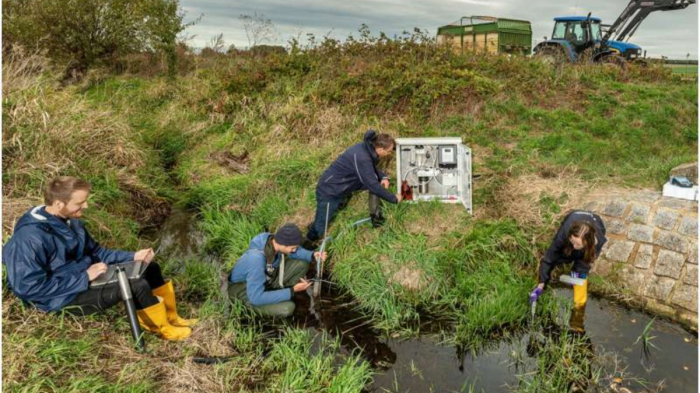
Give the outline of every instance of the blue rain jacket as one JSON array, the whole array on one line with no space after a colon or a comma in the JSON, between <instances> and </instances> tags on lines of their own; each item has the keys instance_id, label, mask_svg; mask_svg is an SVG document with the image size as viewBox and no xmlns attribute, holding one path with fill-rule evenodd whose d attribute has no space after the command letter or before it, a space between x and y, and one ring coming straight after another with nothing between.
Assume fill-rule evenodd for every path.
<instances>
[{"instance_id":1,"label":"blue rain jacket","mask_svg":"<svg viewBox=\"0 0 700 393\"><path fill-rule=\"evenodd\" d=\"M267 277L266 272L267 259L265 255L264 250L269 238L273 234L265 232L258 235L251 240L248 250L240 257L234 266L228 279L232 283L246 282L246 292L251 305L258 306L277 303L291 299L294 291L290 288L285 288L274 290L266 290ZM287 258L310 262L313 256L313 252L302 247L297 247L299 248ZM280 264L280 253L276 253L272 262L273 269L278 269Z\"/></svg>"},{"instance_id":2,"label":"blue rain jacket","mask_svg":"<svg viewBox=\"0 0 700 393\"><path fill-rule=\"evenodd\" d=\"M376 133L373 129L365 133L363 142L353 145L337 158L322 174L317 185L317 192L322 196L336 198L351 195L354 191L366 190L379 197L392 203L398 203L396 196L381 185L381 180L389 178L377 168L379 158L372 144L372 140Z\"/></svg>"},{"instance_id":3,"label":"blue rain jacket","mask_svg":"<svg viewBox=\"0 0 700 393\"><path fill-rule=\"evenodd\" d=\"M540 262L539 277L539 283L548 283L551 277L551 272L555 266L567 263L574 262L572 271L587 275L590 270L591 266L583 262L583 250L574 250L569 256L565 255L564 250L569 240L567 236L569 230L574 223L578 221L585 221L589 223L596 229L595 235L598 242L595 246L597 259L604 245L607 241L606 234L606 228L600 216L587 211L573 211L565 217L550 246L543 257Z\"/></svg>"},{"instance_id":4,"label":"blue rain jacket","mask_svg":"<svg viewBox=\"0 0 700 393\"><path fill-rule=\"evenodd\" d=\"M45 206L37 206L26 212L19 220L9 241L3 246L2 255L10 288L19 298L43 311L56 311L68 304L81 292L86 291L89 287L87 270L92 263L103 262L108 264L132 261L135 253L102 248L87 232L82 221L74 219L67 222L45 211Z\"/></svg>"}]
</instances>

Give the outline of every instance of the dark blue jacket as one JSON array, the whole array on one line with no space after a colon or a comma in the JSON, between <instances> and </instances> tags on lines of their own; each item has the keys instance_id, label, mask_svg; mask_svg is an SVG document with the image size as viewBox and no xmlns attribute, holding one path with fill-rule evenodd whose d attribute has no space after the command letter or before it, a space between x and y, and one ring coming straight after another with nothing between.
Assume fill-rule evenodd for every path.
<instances>
[{"instance_id":1,"label":"dark blue jacket","mask_svg":"<svg viewBox=\"0 0 700 393\"><path fill-rule=\"evenodd\" d=\"M87 290L89 286L88 276L86 272L90 265L97 262L111 263L124 262L133 260L134 252L111 250L101 247L87 232L81 220L73 219L67 224L59 218L46 212L44 206L38 206L27 211L16 224L13 235L3 247L2 256L7 272L9 286L18 297L44 311L52 311L59 310L73 300L77 294Z\"/></svg>"},{"instance_id":2,"label":"dark blue jacket","mask_svg":"<svg viewBox=\"0 0 700 393\"><path fill-rule=\"evenodd\" d=\"M264 251L269 238L273 234L265 232L258 235L251 240L248 250L240 257L234 266L229 276L229 282L234 283L246 282L246 292L251 305L258 306L277 303L291 299L293 295L293 288L287 288L272 290L266 290L267 277L266 273L266 269L268 261ZM310 262L313 256L313 252L302 247L298 247L296 251L288 256L289 258L303 261ZM270 264L275 270L280 268L280 254L273 251L274 256L270 255Z\"/></svg>"},{"instance_id":3,"label":"dark blue jacket","mask_svg":"<svg viewBox=\"0 0 700 393\"><path fill-rule=\"evenodd\" d=\"M374 138L376 134L374 130L370 130L365 133L363 142L356 144L349 148L334 161L329 168L324 171L319 180L316 191L322 196L335 198L352 194L354 191L367 190L383 199L393 203L398 203L396 196L382 186L379 181L388 177L382 172L377 169L379 158L372 144Z\"/></svg>"},{"instance_id":4,"label":"dark blue jacket","mask_svg":"<svg viewBox=\"0 0 700 393\"><path fill-rule=\"evenodd\" d=\"M588 274L591 266L583 262L583 250L574 250L569 256L565 255L564 250L569 240L567 236L569 230L574 223L578 221L585 221L589 223L594 227L596 231L595 235L597 240L596 249L596 258L598 257L604 245L607 241L606 234L606 229L600 216L587 211L573 211L565 217L550 246L540 262L539 277L539 283L549 283L551 272L555 266L566 263L575 262L571 270L575 272Z\"/></svg>"}]
</instances>

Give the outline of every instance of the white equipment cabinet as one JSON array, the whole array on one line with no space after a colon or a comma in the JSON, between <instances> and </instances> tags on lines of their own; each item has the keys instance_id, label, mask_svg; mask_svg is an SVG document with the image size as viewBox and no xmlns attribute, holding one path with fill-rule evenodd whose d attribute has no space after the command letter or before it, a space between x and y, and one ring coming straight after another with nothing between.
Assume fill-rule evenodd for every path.
<instances>
[{"instance_id":1,"label":"white equipment cabinet","mask_svg":"<svg viewBox=\"0 0 700 393\"><path fill-rule=\"evenodd\" d=\"M411 189L413 201L424 201L437 200L447 203L462 203L469 213L472 214L472 179L471 150L463 144L461 138L455 137L432 137L428 138L396 138L397 193L401 193L404 180Z\"/></svg>"}]
</instances>

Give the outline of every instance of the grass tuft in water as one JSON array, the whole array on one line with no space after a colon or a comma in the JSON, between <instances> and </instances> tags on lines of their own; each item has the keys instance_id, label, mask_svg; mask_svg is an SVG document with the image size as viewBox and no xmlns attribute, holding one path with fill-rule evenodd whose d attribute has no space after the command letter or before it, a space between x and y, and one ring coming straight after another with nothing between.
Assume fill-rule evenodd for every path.
<instances>
[{"instance_id":1,"label":"grass tuft in water","mask_svg":"<svg viewBox=\"0 0 700 393\"><path fill-rule=\"evenodd\" d=\"M651 335L651 330L654 322L656 318L654 317L647 324L641 334L636 340L633 345L635 345L641 342L642 346L641 347L642 354L646 360L651 356L651 349L653 348L658 350L659 348L652 342L656 337Z\"/></svg>"}]
</instances>

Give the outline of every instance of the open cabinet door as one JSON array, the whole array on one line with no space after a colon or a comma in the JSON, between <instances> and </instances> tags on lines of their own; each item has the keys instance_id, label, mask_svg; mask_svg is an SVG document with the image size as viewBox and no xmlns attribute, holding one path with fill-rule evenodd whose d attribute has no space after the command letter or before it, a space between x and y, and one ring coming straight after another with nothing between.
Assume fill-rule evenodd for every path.
<instances>
[{"instance_id":1,"label":"open cabinet door","mask_svg":"<svg viewBox=\"0 0 700 393\"><path fill-rule=\"evenodd\" d=\"M471 182L472 176L471 153L471 149L462 144L458 144L458 152L459 156L458 161L460 176L459 188L460 192L460 199L463 205L467 210L469 214L473 214L472 205L472 186Z\"/></svg>"}]
</instances>

